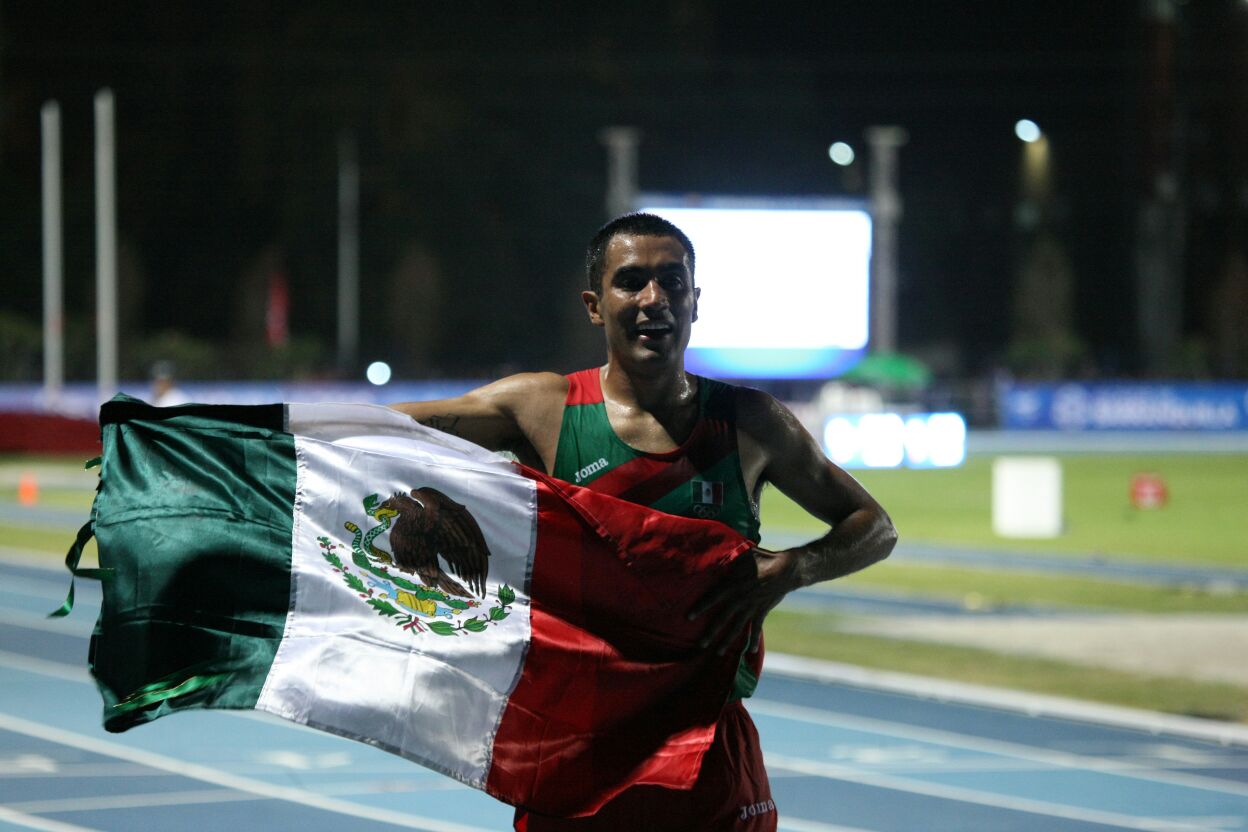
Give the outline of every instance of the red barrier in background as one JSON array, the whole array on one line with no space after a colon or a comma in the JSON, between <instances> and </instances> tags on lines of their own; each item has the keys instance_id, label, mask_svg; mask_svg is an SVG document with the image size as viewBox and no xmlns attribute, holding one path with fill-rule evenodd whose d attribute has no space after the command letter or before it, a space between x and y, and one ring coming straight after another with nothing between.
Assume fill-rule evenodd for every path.
<instances>
[{"instance_id":1,"label":"red barrier in background","mask_svg":"<svg viewBox=\"0 0 1248 832\"><path fill-rule=\"evenodd\" d=\"M56 414L32 412L0 412L0 452L55 453L97 455L101 452L99 424L94 420L68 417Z\"/></svg>"}]
</instances>

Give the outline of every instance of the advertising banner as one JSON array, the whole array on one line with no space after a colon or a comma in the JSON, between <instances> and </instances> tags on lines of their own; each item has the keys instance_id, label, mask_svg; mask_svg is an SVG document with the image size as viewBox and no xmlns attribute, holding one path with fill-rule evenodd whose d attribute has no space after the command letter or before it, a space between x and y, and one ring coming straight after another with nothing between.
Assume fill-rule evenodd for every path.
<instances>
[{"instance_id":1,"label":"advertising banner","mask_svg":"<svg viewBox=\"0 0 1248 832\"><path fill-rule=\"evenodd\" d=\"M1193 431L1216 432L1248 430L1248 383L1096 383L1062 382L1058 383L1005 383L998 388L998 402L1002 428L1029 430L1093 431Z\"/></svg>"}]
</instances>

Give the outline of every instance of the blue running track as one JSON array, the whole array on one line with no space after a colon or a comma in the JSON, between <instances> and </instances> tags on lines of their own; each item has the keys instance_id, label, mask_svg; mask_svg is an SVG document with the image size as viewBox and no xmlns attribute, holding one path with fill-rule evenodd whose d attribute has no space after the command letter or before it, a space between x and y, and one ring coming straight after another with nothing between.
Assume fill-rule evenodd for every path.
<instances>
[{"instance_id":1,"label":"blue running track","mask_svg":"<svg viewBox=\"0 0 1248 832\"><path fill-rule=\"evenodd\" d=\"M43 617L64 598L64 575L20 558L0 558L0 830L327 830L507 830L512 810L478 792L375 749L255 714L200 712L181 714L121 735L106 734L100 726L100 700L85 670L87 640L99 603L98 589L80 580L78 606L68 620ZM1028 715L1024 710L924 697L921 682L911 691L843 681L831 682L771 672L749 704L763 738L782 828L794 832L1093 832L1103 830L1218 832L1248 829L1248 731L1229 728L1220 743L1174 719L1174 733L1072 718Z\"/></svg>"}]
</instances>

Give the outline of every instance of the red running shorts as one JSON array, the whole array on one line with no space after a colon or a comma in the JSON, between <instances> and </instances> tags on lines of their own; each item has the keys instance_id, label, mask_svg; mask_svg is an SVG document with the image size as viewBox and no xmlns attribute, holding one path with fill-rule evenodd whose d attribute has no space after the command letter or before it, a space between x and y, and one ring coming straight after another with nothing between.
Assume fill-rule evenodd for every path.
<instances>
[{"instance_id":1,"label":"red running shorts","mask_svg":"<svg viewBox=\"0 0 1248 832\"><path fill-rule=\"evenodd\" d=\"M721 832L774 832L777 828L777 812L771 793L756 729L741 701L726 706L717 726L715 739L705 755L698 779L691 790L676 790L653 786L636 786L621 793L593 816L567 819L542 816L517 809L514 828L519 832L665 832Z\"/></svg>"}]
</instances>

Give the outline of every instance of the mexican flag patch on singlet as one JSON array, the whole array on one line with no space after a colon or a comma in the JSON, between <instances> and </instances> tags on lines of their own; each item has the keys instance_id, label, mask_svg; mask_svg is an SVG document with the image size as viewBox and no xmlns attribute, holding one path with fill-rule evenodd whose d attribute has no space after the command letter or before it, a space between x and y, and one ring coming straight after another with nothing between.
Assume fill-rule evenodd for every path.
<instances>
[{"instance_id":1,"label":"mexican flag patch on singlet","mask_svg":"<svg viewBox=\"0 0 1248 832\"><path fill-rule=\"evenodd\" d=\"M695 505L716 506L722 506L724 498L724 486L722 482L712 481L693 480L690 484L692 489L692 501Z\"/></svg>"},{"instance_id":2,"label":"mexican flag patch on singlet","mask_svg":"<svg viewBox=\"0 0 1248 832\"><path fill-rule=\"evenodd\" d=\"M693 491L692 496L694 503L710 505L723 505L723 483L697 480L693 480L691 486Z\"/></svg>"}]
</instances>

